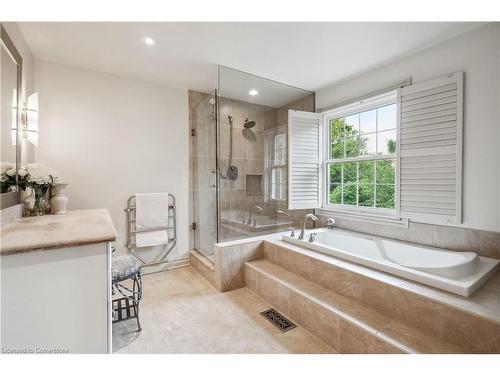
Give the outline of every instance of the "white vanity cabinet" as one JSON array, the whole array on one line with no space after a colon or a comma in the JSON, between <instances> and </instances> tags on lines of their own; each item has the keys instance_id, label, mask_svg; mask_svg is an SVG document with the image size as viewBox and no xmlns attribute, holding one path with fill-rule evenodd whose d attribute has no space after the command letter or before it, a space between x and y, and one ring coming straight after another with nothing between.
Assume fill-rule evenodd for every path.
<instances>
[{"instance_id":1,"label":"white vanity cabinet","mask_svg":"<svg viewBox=\"0 0 500 375\"><path fill-rule=\"evenodd\" d=\"M36 218L24 218L2 227L1 264L1 348L4 353L14 352L85 353L111 353L111 304L110 287L111 241L115 241L116 233L108 213L104 210L79 210L60 216L53 215Z\"/></svg>"}]
</instances>

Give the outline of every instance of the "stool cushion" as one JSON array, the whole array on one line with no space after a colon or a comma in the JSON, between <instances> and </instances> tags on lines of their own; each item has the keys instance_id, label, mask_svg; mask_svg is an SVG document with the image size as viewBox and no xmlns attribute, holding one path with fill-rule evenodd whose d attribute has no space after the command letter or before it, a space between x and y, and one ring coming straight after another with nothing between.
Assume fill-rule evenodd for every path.
<instances>
[{"instance_id":1,"label":"stool cushion","mask_svg":"<svg viewBox=\"0 0 500 375\"><path fill-rule=\"evenodd\" d=\"M131 278L135 276L140 272L141 268L140 263L133 256L129 255L112 255L112 265L111 270L112 282L117 282L125 280Z\"/></svg>"}]
</instances>

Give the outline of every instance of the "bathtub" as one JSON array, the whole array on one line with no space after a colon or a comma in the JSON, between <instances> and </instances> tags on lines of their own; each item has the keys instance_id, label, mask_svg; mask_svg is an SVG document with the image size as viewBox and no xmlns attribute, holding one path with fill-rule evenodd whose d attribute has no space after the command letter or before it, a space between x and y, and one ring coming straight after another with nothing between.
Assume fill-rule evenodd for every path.
<instances>
[{"instance_id":1,"label":"bathtub","mask_svg":"<svg viewBox=\"0 0 500 375\"><path fill-rule=\"evenodd\" d=\"M334 230L323 228L307 231L304 240L300 240L287 234L282 235L282 240L313 250L376 269L453 293L468 297L492 276L497 270L500 260L482 257L473 252L458 252L423 246L335 229ZM310 232L316 233L316 240L312 243L308 242Z\"/></svg>"}]
</instances>

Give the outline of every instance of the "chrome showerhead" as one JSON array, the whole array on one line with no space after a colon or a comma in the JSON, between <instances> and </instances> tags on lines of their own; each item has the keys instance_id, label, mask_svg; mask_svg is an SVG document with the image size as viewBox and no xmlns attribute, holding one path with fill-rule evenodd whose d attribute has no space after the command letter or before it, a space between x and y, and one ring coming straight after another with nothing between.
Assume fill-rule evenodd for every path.
<instances>
[{"instance_id":1,"label":"chrome showerhead","mask_svg":"<svg viewBox=\"0 0 500 375\"><path fill-rule=\"evenodd\" d=\"M256 122L254 121L249 121L248 116L245 120L244 127L247 129L253 128L256 124Z\"/></svg>"}]
</instances>

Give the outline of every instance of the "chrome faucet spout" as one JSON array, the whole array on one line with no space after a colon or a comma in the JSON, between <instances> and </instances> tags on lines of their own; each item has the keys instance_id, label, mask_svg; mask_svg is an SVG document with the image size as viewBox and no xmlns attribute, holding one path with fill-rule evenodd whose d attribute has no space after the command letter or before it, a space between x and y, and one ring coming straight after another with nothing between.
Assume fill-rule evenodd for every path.
<instances>
[{"instance_id":1,"label":"chrome faucet spout","mask_svg":"<svg viewBox=\"0 0 500 375\"><path fill-rule=\"evenodd\" d=\"M304 219L305 220L301 221L301 229L300 233L298 237L299 240L303 240L305 235L305 228L307 220L310 219L314 222L315 222L319 219L313 214L309 213L310 214L306 214Z\"/></svg>"},{"instance_id":2,"label":"chrome faucet spout","mask_svg":"<svg viewBox=\"0 0 500 375\"><path fill-rule=\"evenodd\" d=\"M311 218L315 223L318 219L314 214L310 213L305 216L305 220L306 222L308 218Z\"/></svg>"},{"instance_id":3,"label":"chrome faucet spout","mask_svg":"<svg viewBox=\"0 0 500 375\"><path fill-rule=\"evenodd\" d=\"M247 223L248 225L252 225L252 217L254 209L259 212L261 213L265 210L260 206L256 205L254 206L250 206L249 210L249 214ZM253 225L255 226L256 225L256 221Z\"/></svg>"}]
</instances>

